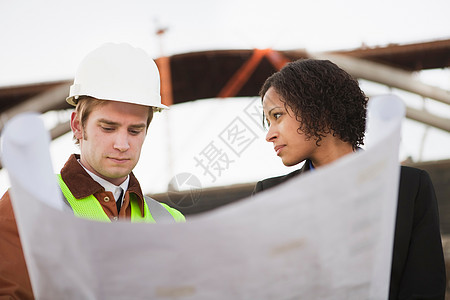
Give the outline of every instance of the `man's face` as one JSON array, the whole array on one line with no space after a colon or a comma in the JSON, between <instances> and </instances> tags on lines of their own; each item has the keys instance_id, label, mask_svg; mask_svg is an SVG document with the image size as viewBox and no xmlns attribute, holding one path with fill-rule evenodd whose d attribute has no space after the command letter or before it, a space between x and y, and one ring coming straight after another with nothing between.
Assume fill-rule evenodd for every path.
<instances>
[{"instance_id":1,"label":"man's face","mask_svg":"<svg viewBox=\"0 0 450 300\"><path fill-rule=\"evenodd\" d=\"M84 130L75 111L72 115L72 129L76 138L80 140L81 163L90 171L102 178L116 185L120 185L124 181L134 168L139 160L141 149L146 136L147 122L149 111L148 107L134 104L112 101L108 101L103 105L95 106L88 117Z\"/></svg>"}]
</instances>

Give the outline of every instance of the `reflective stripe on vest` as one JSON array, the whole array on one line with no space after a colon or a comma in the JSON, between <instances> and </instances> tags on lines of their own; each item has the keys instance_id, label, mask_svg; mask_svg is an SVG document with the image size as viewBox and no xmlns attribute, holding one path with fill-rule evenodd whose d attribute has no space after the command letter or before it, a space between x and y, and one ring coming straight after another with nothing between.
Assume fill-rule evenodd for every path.
<instances>
[{"instance_id":1,"label":"reflective stripe on vest","mask_svg":"<svg viewBox=\"0 0 450 300\"><path fill-rule=\"evenodd\" d=\"M80 199L75 198L63 180L60 174L58 174L57 178L63 194L72 209L75 216L100 221L107 222L111 221L104 211L100 203L93 195ZM142 217L138 201L134 194L130 194L131 218L131 222L166 223L170 223L175 222L174 216L162 205L155 200L145 196L144 207L144 217Z\"/></svg>"}]
</instances>

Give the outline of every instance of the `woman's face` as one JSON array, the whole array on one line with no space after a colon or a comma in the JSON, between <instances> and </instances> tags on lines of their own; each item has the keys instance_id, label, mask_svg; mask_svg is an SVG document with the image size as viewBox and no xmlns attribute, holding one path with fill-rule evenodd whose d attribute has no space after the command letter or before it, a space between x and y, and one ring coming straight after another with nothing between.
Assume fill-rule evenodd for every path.
<instances>
[{"instance_id":1,"label":"woman's face","mask_svg":"<svg viewBox=\"0 0 450 300\"><path fill-rule=\"evenodd\" d=\"M284 165L291 166L298 164L308 158L312 159L312 158L318 147L314 138L309 139L299 130L300 124L290 107L285 108L285 104L282 100L280 96L273 87L270 87L265 94L263 98L263 109L269 129L266 136L266 141L271 142L277 155L281 158Z\"/></svg>"}]
</instances>

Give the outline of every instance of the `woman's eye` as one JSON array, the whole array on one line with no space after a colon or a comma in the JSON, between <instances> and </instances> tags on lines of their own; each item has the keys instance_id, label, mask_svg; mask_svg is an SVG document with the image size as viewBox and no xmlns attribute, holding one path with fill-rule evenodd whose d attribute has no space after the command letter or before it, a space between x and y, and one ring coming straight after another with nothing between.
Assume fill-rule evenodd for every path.
<instances>
[{"instance_id":1,"label":"woman's eye","mask_svg":"<svg viewBox=\"0 0 450 300\"><path fill-rule=\"evenodd\" d=\"M277 118L281 117L282 114L280 113L276 113L273 115L275 119L279 119Z\"/></svg>"}]
</instances>

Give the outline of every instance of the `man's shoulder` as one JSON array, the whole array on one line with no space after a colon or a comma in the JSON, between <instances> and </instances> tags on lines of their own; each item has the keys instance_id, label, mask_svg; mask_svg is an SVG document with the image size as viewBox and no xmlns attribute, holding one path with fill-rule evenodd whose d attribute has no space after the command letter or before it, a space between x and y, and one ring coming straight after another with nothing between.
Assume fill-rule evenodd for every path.
<instances>
[{"instance_id":1,"label":"man's shoulder","mask_svg":"<svg viewBox=\"0 0 450 300\"><path fill-rule=\"evenodd\" d=\"M0 201L0 221L9 220L14 220L14 215L11 201L10 194L9 190L7 190L1 198Z\"/></svg>"}]
</instances>

